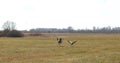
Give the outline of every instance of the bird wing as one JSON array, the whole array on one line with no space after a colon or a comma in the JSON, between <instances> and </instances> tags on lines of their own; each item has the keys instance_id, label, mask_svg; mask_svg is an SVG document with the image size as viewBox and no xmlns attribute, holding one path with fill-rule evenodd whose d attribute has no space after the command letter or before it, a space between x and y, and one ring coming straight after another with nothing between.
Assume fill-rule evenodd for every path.
<instances>
[{"instance_id":1,"label":"bird wing","mask_svg":"<svg viewBox=\"0 0 120 63\"><path fill-rule=\"evenodd\" d=\"M72 44L74 44L78 41L73 41Z\"/></svg>"},{"instance_id":2,"label":"bird wing","mask_svg":"<svg viewBox=\"0 0 120 63\"><path fill-rule=\"evenodd\" d=\"M58 43L60 40L60 38L57 38Z\"/></svg>"},{"instance_id":3,"label":"bird wing","mask_svg":"<svg viewBox=\"0 0 120 63\"><path fill-rule=\"evenodd\" d=\"M59 40L57 37L57 42Z\"/></svg>"},{"instance_id":4,"label":"bird wing","mask_svg":"<svg viewBox=\"0 0 120 63\"><path fill-rule=\"evenodd\" d=\"M71 41L66 41L70 44L71 44Z\"/></svg>"}]
</instances>

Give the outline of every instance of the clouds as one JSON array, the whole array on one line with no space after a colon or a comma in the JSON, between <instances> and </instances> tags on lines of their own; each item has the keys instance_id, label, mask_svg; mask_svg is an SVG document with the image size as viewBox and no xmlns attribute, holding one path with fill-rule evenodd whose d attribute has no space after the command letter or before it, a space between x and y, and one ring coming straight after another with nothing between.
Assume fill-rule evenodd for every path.
<instances>
[{"instance_id":1,"label":"clouds","mask_svg":"<svg viewBox=\"0 0 120 63\"><path fill-rule=\"evenodd\" d=\"M1 23L5 22L7 20L13 21L17 23L17 28L20 29L28 29L38 27L52 27L63 28L69 26L73 26L75 28L84 28L88 27L89 28L93 26L106 26L110 25L114 26L119 24L118 23L120 15L120 7L119 9L120 3L119 5L120 1L118 0L1 0L0 3L0 19ZM61 24L63 25L58 25Z\"/></svg>"},{"instance_id":2,"label":"clouds","mask_svg":"<svg viewBox=\"0 0 120 63\"><path fill-rule=\"evenodd\" d=\"M120 11L119 13L120 9L120 6L119 8L120 4L119 5L120 1L118 0L107 0L106 4L105 2L104 11L104 16L105 20L111 22L112 24L111 23L112 27L114 25L118 25L118 24L120 20L119 16L120 18Z\"/></svg>"}]
</instances>

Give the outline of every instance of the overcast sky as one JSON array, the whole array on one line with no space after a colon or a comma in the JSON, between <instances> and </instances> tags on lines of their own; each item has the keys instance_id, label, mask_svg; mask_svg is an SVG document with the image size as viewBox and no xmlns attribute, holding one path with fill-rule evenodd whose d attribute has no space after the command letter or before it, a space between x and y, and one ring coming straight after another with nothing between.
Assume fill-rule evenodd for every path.
<instances>
[{"instance_id":1,"label":"overcast sky","mask_svg":"<svg viewBox=\"0 0 120 63\"><path fill-rule=\"evenodd\" d=\"M109 26L116 27L120 26L120 0L0 0L0 29L2 29L2 26L4 22L8 21L12 21L16 23L17 27L17 29L21 30L28 29L26 30L33 28L68 28L66 27L71 26L75 29L77 29L92 28L93 26L100 27Z\"/></svg>"}]
</instances>

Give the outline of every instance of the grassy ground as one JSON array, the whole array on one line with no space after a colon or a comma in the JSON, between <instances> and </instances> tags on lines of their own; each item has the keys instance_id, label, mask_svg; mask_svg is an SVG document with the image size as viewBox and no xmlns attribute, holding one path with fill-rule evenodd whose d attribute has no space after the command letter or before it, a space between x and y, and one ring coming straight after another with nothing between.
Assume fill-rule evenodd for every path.
<instances>
[{"instance_id":1,"label":"grassy ground","mask_svg":"<svg viewBox=\"0 0 120 63\"><path fill-rule=\"evenodd\" d=\"M33 37L15 38L0 38L0 63L120 63L120 34L53 34L49 36L37 37ZM63 47L59 47L57 44L56 39L57 35L59 37L65 38L64 39L62 46ZM70 46L67 42L67 40L78 40L78 41L74 46Z\"/></svg>"}]
</instances>

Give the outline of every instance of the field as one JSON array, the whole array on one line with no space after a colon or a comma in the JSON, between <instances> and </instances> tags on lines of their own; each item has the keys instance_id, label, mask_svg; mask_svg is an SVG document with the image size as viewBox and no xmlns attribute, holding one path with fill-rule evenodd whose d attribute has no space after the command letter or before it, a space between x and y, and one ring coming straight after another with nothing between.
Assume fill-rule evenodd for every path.
<instances>
[{"instance_id":1,"label":"field","mask_svg":"<svg viewBox=\"0 0 120 63\"><path fill-rule=\"evenodd\" d=\"M0 38L0 63L120 63L120 34L45 34L45 36L36 37L32 37L14 38L8 38L4 37ZM56 41L56 37L62 37L64 39L61 47L59 46L58 45ZM72 46L71 47L69 43L67 43L67 40L77 40L78 42L76 43Z\"/></svg>"}]
</instances>

